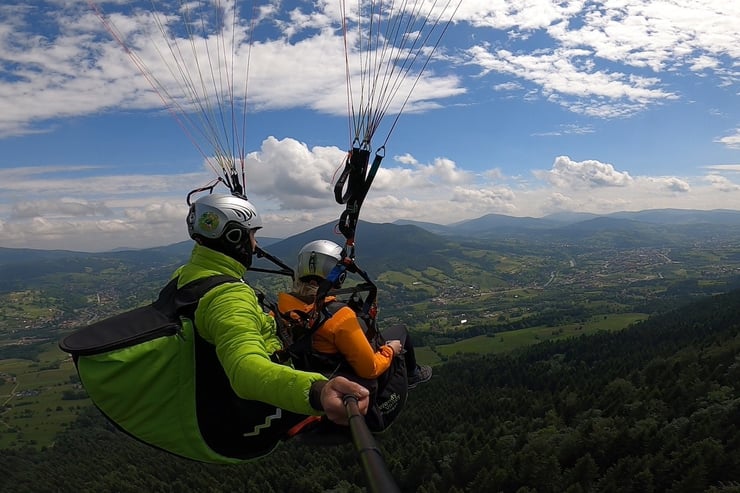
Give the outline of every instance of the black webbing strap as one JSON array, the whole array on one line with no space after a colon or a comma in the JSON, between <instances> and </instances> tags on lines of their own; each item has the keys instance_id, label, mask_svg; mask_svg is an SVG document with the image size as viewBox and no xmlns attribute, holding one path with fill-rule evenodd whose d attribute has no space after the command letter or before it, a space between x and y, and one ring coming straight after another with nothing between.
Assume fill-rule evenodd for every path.
<instances>
[{"instance_id":1,"label":"black webbing strap","mask_svg":"<svg viewBox=\"0 0 740 493\"><path fill-rule=\"evenodd\" d=\"M272 269L260 268L252 266L249 267L249 271L256 272L271 273L289 276L292 280L294 277L294 273L293 269L286 265L283 261L267 252L258 246L254 253L257 258L264 258L268 260L278 267L280 269Z\"/></svg>"},{"instance_id":2,"label":"black webbing strap","mask_svg":"<svg viewBox=\"0 0 740 493\"><path fill-rule=\"evenodd\" d=\"M370 150L366 148L354 147L346 160L345 167L334 188L335 200L340 204L346 204L345 210L341 214L338 225L338 229L346 237L348 247L353 247L356 228L359 216L360 209L384 156L384 147L379 148L372 163L369 167Z\"/></svg>"},{"instance_id":3,"label":"black webbing strap","mask_svg":"<svg viewBox=\"0 0 740 493\"><path fill-rule=\"evenodd\" d=\"M241 279L228 275L219 275L211 276L197 279L188 283L177 289L176 286L177 281L173 284L168 284L160 294L160 297L152 304L158 309L164 301L165 305L162 309L174 308L177 314L193 319L195 310L200 299L209 291L217 286L226 283L242 282ZM167 289L172 287L176 290L173 297L174 302L168 302L165 293Z\"/></svg>"}]
</instances>

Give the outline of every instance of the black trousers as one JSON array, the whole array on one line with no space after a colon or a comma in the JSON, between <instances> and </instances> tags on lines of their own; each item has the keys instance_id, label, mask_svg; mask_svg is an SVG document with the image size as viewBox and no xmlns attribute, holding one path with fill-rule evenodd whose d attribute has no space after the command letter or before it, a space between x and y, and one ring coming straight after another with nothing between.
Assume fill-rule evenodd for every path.
<instances>
[{"instance_id":1,"label":"black trousers","mask_svg":"<svg viewBox=\"0 0 740 493\"><path fill-rule=\"evenodd\" d=\"M412 340L405 325L394 325L380 332L386 341L391 340L400 340L403 347L402 353L405 359L407 371L409 375L413 374L416 370L417 364Z\"/></svg>"}]
</instances>

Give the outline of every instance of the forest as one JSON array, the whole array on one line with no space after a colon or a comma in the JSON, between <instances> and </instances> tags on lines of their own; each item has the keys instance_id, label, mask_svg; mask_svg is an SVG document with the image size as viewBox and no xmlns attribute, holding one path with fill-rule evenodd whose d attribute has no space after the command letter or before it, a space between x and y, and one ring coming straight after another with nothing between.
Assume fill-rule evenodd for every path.
<instances>
[{"instance_id":1,"label":"forest","mask_svg":"<svg viewBox=\"0 0 740 493\"><path fill-rule=\"evenodd\" d=\"M740 290L700 300L633 325L624 330L538 344L506 355L458 355L436 368L432 381L413 390L403 414L388 431L376 437L392 474L402 491L425 493L438 492L712 492L740 492L740 294ZM365 480L352 444L324 447L285 443L266 458L238 466L214 466L187 461L144 446L111 427L94 409L88 409L49 446L39 451L28 448L0 450L0 491L23 493L62 492L206 492L360 492L365 490Z\"/></svg>"}]
</instances>

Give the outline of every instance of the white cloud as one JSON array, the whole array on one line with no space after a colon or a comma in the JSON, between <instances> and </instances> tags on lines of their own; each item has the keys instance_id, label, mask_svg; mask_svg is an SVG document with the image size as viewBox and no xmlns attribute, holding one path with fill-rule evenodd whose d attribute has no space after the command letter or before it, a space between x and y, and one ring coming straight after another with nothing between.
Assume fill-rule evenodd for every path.
<instances>
[{"instance_id":1,"label":"white cloud","mask_svg":"<svg viewBox=\"0 0 740 493\"><path fill-rule=\"evenodd\" d=\"M142 11L122 10L112 2L97 2L103 7L111 29L117 33L131 54L131 60L106 31L104 25L85 1L58 3L46 12L41 6L7 7L0 9L0 49L7 64L0 80L0 101L14 101L12 105L3 105L0 114L0 137L48 131L46 121L56 118L91 114L112 108L137 109L158 109L166 103L181 111L191 106L194 100L204 104L220 93L220 98L230 93L238 103L247 95L252 111L294 108L307 108L334 115L345 115L347 108L344 43L336 22L339 17L333 2L321 2L317 5L326 11L303 15L294 9L282 24L276 8L261 8L256 22L275 22L284 27L284 36L273 39L251 41L248 22L221 36L165 37L155 20L166 26L170 19L174 29L181 23L160 13L148 18ZM417 82L413 70L408 76L395 79L397 97L389 105L388 112L397 111L408 94L407 112L425 111L439 106L439 101L466 92L455 74L436 75L430 66ZM204 127L201 122L180 116L182 122L197 139ZM50 27L41 35L33 29L39 21ZM359 88L359 69L352 68L353 84ZM308 31L304 37L292 39L298 31ZM134 69L134 61L148 79ZM197 66L199 71L182 69ZM339 62L327 64L327 58Z\"/></svg>"},{"instance_id":2,"label":"white cloud","mask_svg":"<svg viewBox=\"0 0 740 493\"><path fill-rule=\"evenodd\" d=\"M331 185L333 177L344 163L346 152L334 147L316 147L309 149L306 144L288 138L281 140L270 137L262 143L261 150L249 154L246 161L246 171L249 178L246 188L249 195L253 193L277 201L281 208L290 209L301 207L312 209L324 206L327 198L333 194Z\"/></svg>"},{"instance_id":3,"label":"white cloud","mask_svg":"<svg viewBox=\"0 0 740 493\"><path fill-rule=\"evenodd\" d=\"M451 198L452 201L461 203L468 207L490 211L513 213L516 209L514 202L516 196L514 192L510 189L503 187L484 189L475 189L459 187L455 187L452 191Z\"/></svg>"},{"instance_id":4,"label":"white cloud","mask_svg":"<svg viewBox=\"0 0 740 493\"><path fill-rule=\"evenodd\" d=\"M659 188L670 192L685 193L690 191L691 189L690 185L684 180L674 177L650 177L645 179L654 184Z\"/></svg>"},{"instance_id":5,"label":"white cloud","mask_svg":"<svg viewBox=\"0 0 740 493\"><path fill-rule=\"evenodd\" d=\"M588 60L594 54L584 49L556 49L551 51L520 54L502 49L493 51L485 46L475 46L468 51L470 58L469 64L480 66L484 74L492 72L507 74L527 80L539 86L543 97L562 105L575 112L593 116L611 117L628 115L644 108L646 105L668 99L675 99L675 95L659 87L660 80L653 77L647 77L595 68Z\"/></svg>"},{"instance_id":6,"label":"white cloud","mask_svg":"<svg viewBox=\"0 0 740 493\"><path fill-rule=\"evenodd\" d=\"M112 215L112 211L103 202L91 202L85 199L62 198L59 200L49 200L27 201L16 202L12 208L11 219L18 219L48 216L65 217L90 216L108 216Z\"/></svg>"},{"instance_id":7,"label":"white cloud","mask_svg":"<svg viewBox=\"0 0 740 493\"><path fill-rule=\"evenodd\" d=\"M711 170L719 172L740 172L740 164L728 164L724 165L713 165L707 166L704 168Z\"/></svg>"},{"instance_id":8,"label":"white cloud","mask_svg":"<svg viewBox=\"0 0 740 493\"><path fill-rule=\"evenodd\" d=\"M717 174L709 174L703 179L710 184L711 187L719 192L723 192L727 193L729 192L736 193L740 191L740 185L733 182L728 178L724 176Z\"/></svg>"},{"instance_id":9,"label":"white cloud","mask_svg":"<svg viewBox=\"0 0 740 493\"><path fill-rule=\"evenodd\" d=\"M544 28L558 21L566 19L581 11L586 3L585 0L532 0L524 2L515 2L504 0L464 0L461 4L455 19L469 21L477 26L504 30L521 31L530 31Z\"/></svg>"},{"instance_id":10,"label":"white cloud","mask_svg":"<svg viewBox=\"0 0 740 493\"><path fill-rule=\"evenodd\" d=\"M204 183L211 179L206 172L175 175L140 174L136 175L104 175L80 176L79 172L85 170L94 170L100 168L83 166L48 166L34 167L21 167L0 169L0 190L3 194L0 203L6 202L9 197L42 197L60 200L66 196L69 201L79 200L86 204L91 197L93 201L109 200L114 197L169 193L181 191L190 187L194 183ZM84 194L86 198L79 198Z\"/></svg>"},{"instance_id":11,"label":"white cloud","mask_svg":"<svg viewBox=\"0 0 740 493\"><path fill-rule=\"evenodd\" d=\"M533 134L539 136L557 136L574 134L579 135L593 133L594 131L593 127L589 125L567 124L561 124L557 130L546 132L541 132Z\"/></svg>"},{"instance_id":12,"label":"white cloud","mask_svg":"<svg viewBox=\"0 0 740 493\"><path fill-rule=\"evenodd\" d=\"M518 80L495 84L494 89L510 88L519 81L527 81L537 87L542 97L578 113L603 118L625 117L665 101L680 97L679 91L668 89L670 73L686 66L700 76L715 76L726 85L735 84L740 77L734 60L740 59L740 31L737 27L740 11L737 3L718 0L684 1L655 1L635 0L591 2L579 1L535 0L531 2L478 1L464 2L459 15L474 24L509 32L509 44L482 44L468 49L469 63L480 67L483 74L497 73L513 77ZM534 34L550 42L531 43Z\"/></svg>"},{"instance_id":13,"label":"white cloud","mask_svg":"<svg viewBox=\"0 0 740 493\"><path fill-rule=\"evenodd\" d=\"M550 171L536 171L536 176L547 181L557 188L580 188L623 187L629 185L633 180L629 173L617 171L612 165L594 160L588 160L581 162L576 162L565 156L557 156Z\"/></svg>"},{"instance_id":14,"label":"white cloud","mask_svg":"<svg viewBox=\"0 0 740 493\"><path fill-rule=\"evenodd\" d=\"M524 87L522 85L516 82L505 82L507 83L497 84L493 86L494 91L513 91L520 90Z\"/></svg>"},{"instance_id":15,"label":"white cloud","mask_svg":"<svg viewBox=\"0 0 740 493\"><path fill-rule=\"evenodd\" d=\"M581 22L578 28L567 22L552 23L547 32L566 47L587 47L593 51L596 57L638 68L647 67L656 72L687 64L694 65L698 71L715 67L708 59L725 55L734 58L740 57L740 32L737 28L737 22L740 12L736 3L712 0L682 1L660 0L656 1L625 0L617 2L600 2L578 13Z\"/></svg>"},{"instance_id":16,"label":"white cloud","mask_svg":"<svg viewBox=\"0 0 740 493\"><path fill-rule=\"evenodd\" d=\"M732 134L721 137L714 141L722 144L731 149L740 149L740 128L736 128Z\"/></svg>"},{"instance_id":17,"label":"white cloud","mask_svg":"<svg viewBox=\"0 0 740 493\"><path fill-rule=\"evenodd\" d=\"M560 192L555 192L550 194L545 204L546 207L554 211L570 211L575 209L574 201L570 197Z\"/></svg>"}]
</instances>

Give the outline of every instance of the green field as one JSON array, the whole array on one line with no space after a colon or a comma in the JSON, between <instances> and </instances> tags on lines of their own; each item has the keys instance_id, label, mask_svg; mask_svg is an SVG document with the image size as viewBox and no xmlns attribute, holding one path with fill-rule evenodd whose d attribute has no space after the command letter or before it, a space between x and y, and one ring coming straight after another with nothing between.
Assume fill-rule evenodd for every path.
<instances>
[{"instance_id":1,"label":"green field","mask_svg":"<svg viewBox=\"0 0 740 493\"><path fill-rule=\"evenodd\" d=\"M417 349L417 356L420 362L433 365L441 363L444 358L459 353L496 354L508 352L523 347L551 340L557 340L589 334L604 330L609 331L622 329L637 321L646 319L648 315L637 313L622 313L594 316L584 323L569 324L555 327L547 327L541 326L499 333L494 335L484 335L471 338L451 344L441 345L434 348L425 347Z\"/></svg>"},{"instance_id":2,"label":"green field","mask_svg":"<svg viewBox=\"0 0 740 493\"><path fill-rule=\"evenodd\" d=\"M89 405L89 399L67 400L63 399L63 392L79 392L79 386L72 381L77 379L73 363L54 344L50 344L47 350L41 353L38 361L11 359L0 360L0 379L3 383L0 387L0 448L20 446L35 446L40 447L51 444L56 433L65 425L74 420L79 407Z\"/></svg>"}]
</instances>

